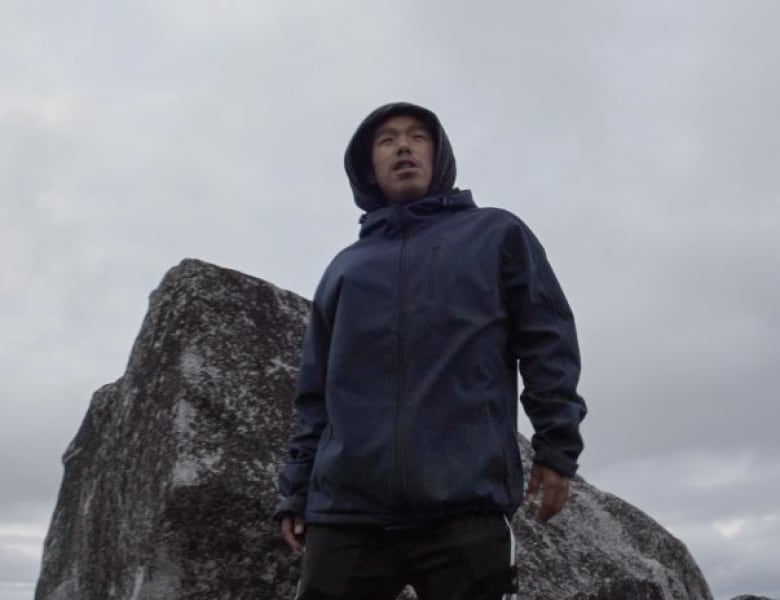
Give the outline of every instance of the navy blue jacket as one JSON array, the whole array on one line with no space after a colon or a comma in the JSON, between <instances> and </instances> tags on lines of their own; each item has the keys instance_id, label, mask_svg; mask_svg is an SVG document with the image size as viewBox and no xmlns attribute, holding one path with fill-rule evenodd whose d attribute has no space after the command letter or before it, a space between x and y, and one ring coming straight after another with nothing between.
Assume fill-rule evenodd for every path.
<instances>
[{"instance_id":1,"label":"navy blue jacket","mask_svg":"<svg viewBox=\"0 0 780 600\"><path fill-rule=\"evenodd\" d=\"M359 240L334 257L317 288L304 344L295 405L303 426L290 445L289 455L279 478L284 499L278 510L303 513L307 522L407 526L462 512L501 512L511 515L522 502L523 476L516 435L519 366L523 381L522 404L534 427L535 460L571 478L582 446L578 428L586 407L576 391L580 362L573 315L537 239L517 217L501 209L475 207L470 192L451 189L404 205L372 205L363 219Z\"/></svg>"}]
</instances>

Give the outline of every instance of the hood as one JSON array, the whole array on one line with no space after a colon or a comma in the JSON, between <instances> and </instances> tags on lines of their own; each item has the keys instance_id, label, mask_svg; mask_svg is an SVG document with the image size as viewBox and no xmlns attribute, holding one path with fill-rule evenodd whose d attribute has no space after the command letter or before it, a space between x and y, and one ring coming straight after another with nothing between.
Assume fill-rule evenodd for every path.
<instances>
[{"instance_id":1,"label":"hood","mask_svg":"<svg viewBox=\"0 0 780 600\"><path fill-rule=\"evenodd\" d=\"M380 124L390 117L398 115L413 115L428 125L433 135L435 144L434 163L434 170L428 195L440 195L452 192L456 176L456 163L452 148L446 134L437 117L432 111L420 106L404 102L397 102L381 106L368 115L358 127L347 148L344 159L345 167L357 206L368 213L387 204L377 185L369 182L368 177L372 170L371 153L371 140L373 133Z\"/></svg>"}]
</instances>

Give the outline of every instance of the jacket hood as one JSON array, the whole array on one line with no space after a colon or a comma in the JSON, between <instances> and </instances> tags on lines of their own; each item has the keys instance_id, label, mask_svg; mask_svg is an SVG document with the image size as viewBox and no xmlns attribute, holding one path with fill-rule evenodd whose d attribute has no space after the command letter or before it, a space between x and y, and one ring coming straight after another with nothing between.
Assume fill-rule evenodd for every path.
<instances>
[{"instance_id":1,"label":"jacket hood","mask_svg":"<svg viewBox=\"0 0 780 600\"><path fill-rule=\"evenodd\" d=\"M388 204L377 185L370 182L368 178L372 171L371 152L371 138L378 126L390 117L400 115L411 115L420 119L429 126L435 142L434 167L431 183L427 195L440 195L452 192L456 176L456 161L448 138L436 115L426 108L406 102L396 102L381 106L368 115L359 126L348 145L344 159L345 169L353 192L354 200L357 206L367 213Z\"/></svg>"}]
</instances>

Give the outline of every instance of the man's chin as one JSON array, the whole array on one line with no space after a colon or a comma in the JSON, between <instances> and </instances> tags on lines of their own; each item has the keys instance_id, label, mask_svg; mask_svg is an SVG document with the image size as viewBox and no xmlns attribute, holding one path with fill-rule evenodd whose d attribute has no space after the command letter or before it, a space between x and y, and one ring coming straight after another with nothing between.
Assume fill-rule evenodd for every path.
<instances>
[{"instance_id":1,"label":"man's chin","mask_svg":"<svg viewBox=\"0 0 780 600\"><path fill-rule=\"evenodd\" d=\"M419 199L425 196L427 191L426 189L420 186L406 186L393 190L392 196L388 196L392 203L401 204L405 204Z\"/></svg>"}]
</instances>

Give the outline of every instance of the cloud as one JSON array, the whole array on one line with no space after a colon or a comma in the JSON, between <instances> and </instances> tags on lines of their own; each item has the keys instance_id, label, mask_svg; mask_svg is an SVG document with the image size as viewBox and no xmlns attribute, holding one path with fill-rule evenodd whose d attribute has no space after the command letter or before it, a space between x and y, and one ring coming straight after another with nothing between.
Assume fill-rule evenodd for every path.
<instances>
[{"instance_id":1,"label":"cloud","mask_svg":"<svg viewBox=\"0 0 780 600\"><path fill-rule=\"evenodd\" d=\"M696 557L718 599L728 599L740 594L748 593L770 597L777 597L780 590L777 583L776 570L776 549L780 535L777 511L728 521L716 521L712 523L695 523L681 524L672 531L687 541L689 548L696 551Z\"/></svg>"},{"instance_id":2,"label":"cloud","mask_svg":"<svg viewBox=\"0 0 780 600\"><path fill-rule=\"evenodd\" d=\"M43 539L43 534L37 524L24 526L18 525L8 526L0 523L0 599L21 599L23 593L32 591L33 587L31 583L37 576L40 566L40 558Z\"/></svg>"}]
</instances>

